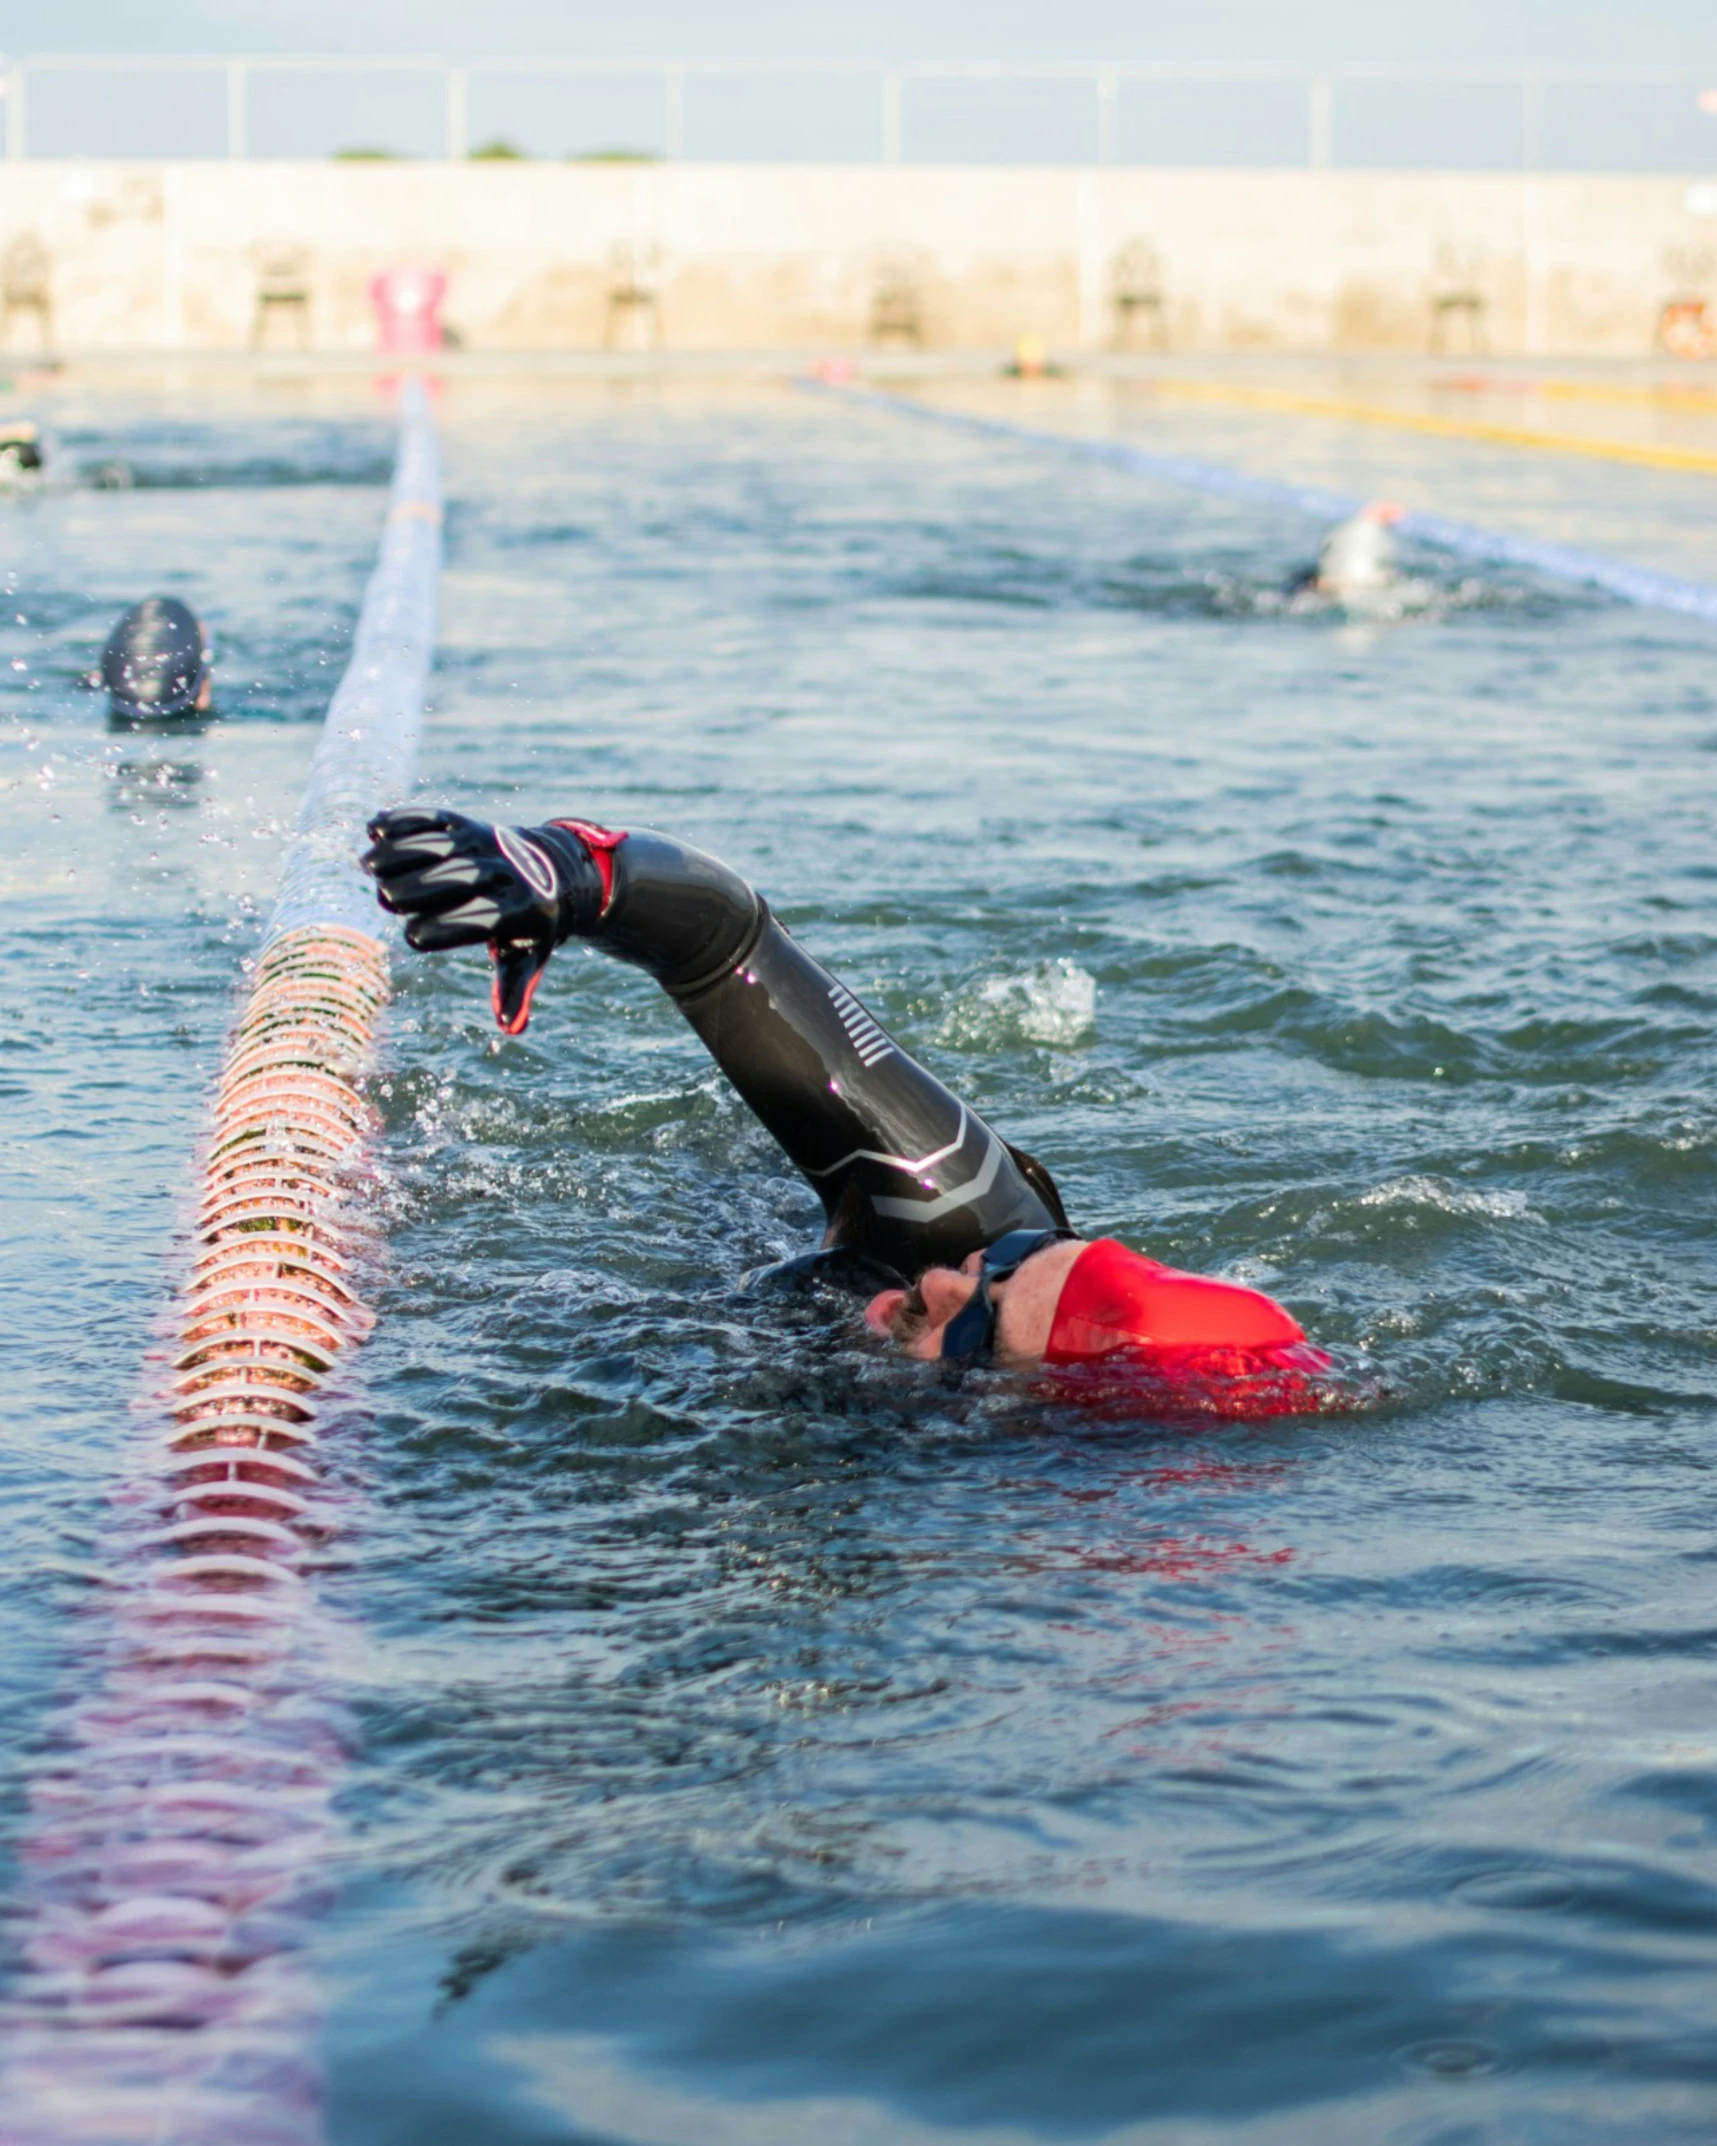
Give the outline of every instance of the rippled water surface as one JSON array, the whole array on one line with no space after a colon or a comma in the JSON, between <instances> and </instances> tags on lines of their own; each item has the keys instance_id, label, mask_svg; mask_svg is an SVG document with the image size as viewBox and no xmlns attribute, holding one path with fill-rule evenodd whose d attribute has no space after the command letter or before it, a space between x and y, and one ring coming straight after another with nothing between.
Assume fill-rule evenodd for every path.
<instances>
[{"instance_id":1,"label":"rippled water surface","mask_svg":"<svg viewBox=\"0 0 1717 2146\"><path fill-rule=\"evenodd\" d=\"M334 2146L1000 2141L1695 2141L1717 2130L1717 1776L1713 1509L1717 691L1710 631L1579 592L1421 559L1411 616L1368 623L1275 600L1317 537L1303 522L780 392L465 388L445 398L449 558L423 789L488 815L662 825L721 851L935 1068L1055 1170L1079 1223L1276 1292L1380 1394L1348 1415L1243 1426L1058 1409L996 1374L954 1392L877 1353L839 1305L782 1301L745 1277L815 1236L816 1209L645 979L568 950L524 1040L494 1038L478 960L404 961L378 1079L376 1328L339 1452L352 1521L325 1574L359 1731L325 1951ZM134 484L0 502L4 1240L0 1834L17 1837L20 1770L66 1684L141 1357L175 1271L202 1098L380 527L387 413L350 395L102 400L70 387L53 415L78 463L125 462ZM1708 482L1262 417L1044 394L1029 414L1500 522L1717 579ZM193 736L114 736L78 679L122 605L153 587L188 594L217 630L221 719Z\"/></svg>"}]
</instances>

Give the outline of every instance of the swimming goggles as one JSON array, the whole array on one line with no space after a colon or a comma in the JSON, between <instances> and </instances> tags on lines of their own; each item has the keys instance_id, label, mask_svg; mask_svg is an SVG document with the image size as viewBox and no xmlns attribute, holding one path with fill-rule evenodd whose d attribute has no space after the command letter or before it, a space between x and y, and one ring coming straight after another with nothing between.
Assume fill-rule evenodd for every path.
<instances>
[{"instance_id":1,"label":"swimming goggles","mask_svg":"<svg viewBox=\"0 0 1717 2146\"><path fill-rule=\"evenodd\" d=\"M1066 1228L1018 1229L1006 1232L983 1251L976 1289L968 1301L943 1329L941 1359L970 1365L988 1362L993 1354L999 1308L990 1295L992 1284L1008 1280L1026 1260L1050 1243L1074 1239L1076 1233Z\"/></svg>"}]
</instances>

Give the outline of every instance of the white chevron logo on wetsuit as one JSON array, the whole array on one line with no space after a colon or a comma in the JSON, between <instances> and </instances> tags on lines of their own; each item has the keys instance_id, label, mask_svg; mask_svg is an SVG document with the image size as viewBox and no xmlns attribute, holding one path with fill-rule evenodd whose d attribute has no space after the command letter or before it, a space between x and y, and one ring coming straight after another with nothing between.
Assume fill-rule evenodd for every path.
<instances>
[{"instance_id":1,"label":"white chevron logo on wetsuit","mask_svg":"<svg viewBox=\"0 0 1717 2146\"><path fill-rule=\"evenodd\" d=\"M916 1158L866 1148L854 1149L832 1164L819 1168L804 1166L805 1174L814 1179L829 1176L859 1161L871 1161L900 1171L912 1176L920 1176L956 1152L964 1141L969 1115L962 1104L956 1134L943 1146Z\"/></svg>"},{"instance_id":2,"label":"white chevron logo on wetsuit","mask_svg":"<svg viewBox=\"0 0 1717 2146\"><path fill-rule=\"evenodd\" d=\"M989 1192L999 1172L1003 1157L1002 1143L986 1130L986 1152L983 1162L973 1178L929 1201L914 1200L871 1194L871 1203L875 1213L886 1219L925 1223L933 1221L962 1206L977 1202Z\"/></svg>"},{"instance_id":3,"label":"white chevron logo on wetsuit","mask_svg":"<svg viewBox=\"0 0 1717 2146\"><path fill-rule=\"evenodd\" d=\"M960 1206L981 1199L992 1187L1001 1166L1003 1147L987 1128L984 1160L973 1178L929 1201L870 1194L873 1211L887 1219L929 1222ZM963 1146L971 1118L963 1104L954 1138L944 1146L915 1159L872 1149L855 1149L832 1164L816 1169L806 1167L805 1174L812 1179L827 1177L858 1162L870 1161L918 1178L948 1158Z\"/></svg>"},{"instance_id":4,"label":"white chevron logo on wetsuit","mask_svg":"<svg viewBox=\"0 0 1717 2146\"><path fill-rule=\"evenodd\" d=\"M894 1049L892 1041L874 1018L840 983L831 980L829 996L843 1027L863 1065L868 1069Z\"/></svg>"}]
</instances>

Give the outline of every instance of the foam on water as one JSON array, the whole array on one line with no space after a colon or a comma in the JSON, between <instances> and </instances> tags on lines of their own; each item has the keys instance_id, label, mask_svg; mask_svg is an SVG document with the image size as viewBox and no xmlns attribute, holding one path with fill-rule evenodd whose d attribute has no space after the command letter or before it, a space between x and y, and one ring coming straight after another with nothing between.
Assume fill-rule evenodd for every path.
<instances>
[{"instance_id":1,"label":"foam on water","mask_svg":"<svg viewBox=\"0 0 1717 2146\"><path fill-rule=\"evenodd\" d=\"M1076 963L1066 959L1038 965L1024 975L988 977L962 996L947 1025L948 1040L972 1048L1002 1048L1021 1040L1066 1049L1089 1039L1095 1030L1097 991L1095 979Z\"/></svg>"},{"instance_id":2,"label":"foam on water","mask_svg":"<svg viewBox=\"0 0 1717 2146\"><path fill-rule=\"evenodd\" d=\"M1423 1174L1386 1181L1361 1195L1359 1204L1364 1207L1421 1207L1452 1215L1471 1215L1499 1219L1543 1219L1533 1215L1525 1193L1517 1190L1486 1191L1458 1186Z\"/></svg>"}]
</instances>

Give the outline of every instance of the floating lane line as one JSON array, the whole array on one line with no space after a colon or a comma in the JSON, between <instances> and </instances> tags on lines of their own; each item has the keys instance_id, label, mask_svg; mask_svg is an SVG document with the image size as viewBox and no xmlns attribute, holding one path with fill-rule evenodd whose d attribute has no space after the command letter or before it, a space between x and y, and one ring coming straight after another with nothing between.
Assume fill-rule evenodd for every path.
<instances>
[{"instance_id":1,"label":"floating lane line","mask_svg":"<svg viewBox=\"0 0 1717 2146\"><path fill-rule=\"evenodd\" d=\"M1325 521L1345 520L1367 503L1357 496L1265 478L1197 458L1148 450L1121 441L1063 433L936 407L908 396L808 379L798 383L804 391L836 397L850 404L985 438L1001 440L1099 463L1216 496L1300 512ZM1601 589L1622 601L1717 622L1717 586L1667 574L1548 541L1497 531L1412 509L1394 525L1400 532L1439 550L1481 562L1521 567L1550 577Z\"/></svg>"},{"instance_id":2,"label":"floating lane line","mask_svg":"<svg viewBox=\"0 0 1717 2146\"><path fill-rule=\"evenodd\" d=\"M338 1833L331 1803L346 1752L342 1721L326 1697L327 1620L317 1604L315 1561L343 1518L321 1462L330 1379L373 1322L353 1280L363 1235L352 1186L370 1123L358 1082L388 990L388 957L356 858L369 812L409 790L433 645L440 516L439 459L426 394L415 381L405 387L391 506L348 667L330 706L266 935L212 1101L189 1266L144 1406L144 1438L113 1498L115 1518L100 1549L104 1598L89 1616L88 1693L63 1707L31 1778L13 1915L20 1966L0 2000L0 2138L6 2146L313 2146L322 2137L318 1986L303 1956L310 1915Z\"/></svg>"},{"instance_id":3,"label":"floating lane line","mask_svg":"<svg viewBox=\"0 0 1717 2146\"><path fill-rule=\"evenodd\" d=\"M1696 383L1664 382L1649 385L1521 376L1463 374L1434 378L1427 384L1434 393L1504 394L1545 399L1596 402L1650 409L1669 414L1717 415L1717 390Z\"/></svg>"},{"instance_id":4,"label":"floating lane line","mask_svg":"<svg viewBox=\"0 0 1717 2146\"><path fill-rule=\"evenodd\" d=\"M1571 433L1505 425L1406 410L1382 404L1300 394L1288 390L1252 389L1178 379L1150 380L1150 391L1178 399L1364 424L1537 451L1560 453L1687 473L1717 476L1717 452L1589 437Z\"/></svg>"}]
</instances>

